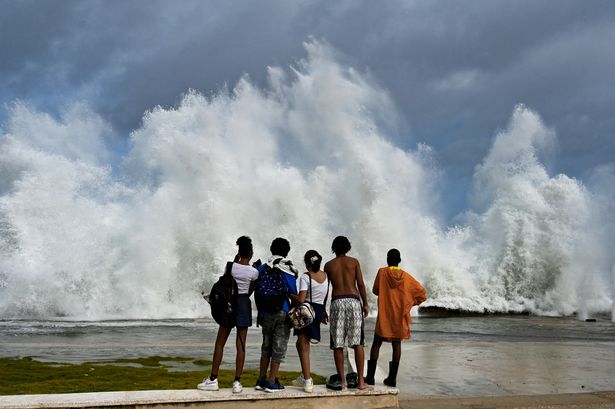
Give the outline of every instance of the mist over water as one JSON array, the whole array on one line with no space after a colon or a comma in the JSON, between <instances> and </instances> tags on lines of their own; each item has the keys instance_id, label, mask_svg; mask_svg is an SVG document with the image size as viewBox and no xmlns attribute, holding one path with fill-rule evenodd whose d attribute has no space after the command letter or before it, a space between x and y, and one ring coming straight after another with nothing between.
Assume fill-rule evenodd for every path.
<instances>
[{"instance_id":1,"label":"mist over water","mask_svg":"<svg viewBox=\"0 0 615 409\"><path fill-rule=\"evenodd\" d=\"M209 97L189 91L176 108L154 108L143 116L143 125L132 132L129 151L122 157L109 147L113 131L98 115L79 105L68 108L59 119L17 102L0 139L0 319L65 317L76 319L199 317L209 313L201 296L235 252L235 238L246 233L254 240L256 257L267 258L270 241L280 235L291 241L291 256L299 266L304 252L313 247L327 257L333 237L346 234L353 243L352 254L361 260L368 287L390 247L400 248L403 266L427 286L430 305L475 311L528 311L547 315L612 311L615 262L612 253L614 168L596 168L588 185L565 175L550 175L540 158L556 144L556 136L533 111L521 106L514 107L510 121L496 134L490 152L476 168L471 209L458 218L460 225L446 227L434 211L447 195L438 191L443 173L434 162L431 147L419 143L414 150L402 150L391 142L397 119L395 108L387 93L364 74L341 64L330 46L314 41L305 44L307 57L291 69L269 67L269 83L263 90L244 78L231 90L223 89Z\"/></svg>"}]
</instances>

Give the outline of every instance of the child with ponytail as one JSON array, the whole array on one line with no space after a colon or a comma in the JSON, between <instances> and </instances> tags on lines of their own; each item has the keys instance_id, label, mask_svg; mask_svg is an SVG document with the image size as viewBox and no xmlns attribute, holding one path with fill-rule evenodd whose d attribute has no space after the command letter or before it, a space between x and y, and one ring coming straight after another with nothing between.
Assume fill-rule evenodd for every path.
<instances>
[{"instance_id":1,"label":"child with ponytail","mask_svg":"<svg viewBox=\"0 0 615 409\"><path fill-rule=\"evenodd\" d=\"M313 392L313 381L310 374L310 343L319 343L321 338L320 331L320 323L327 324L328 318L325 308L328 296L328 292L329 282L326 274L320 269L322 260L322 256L316 250L310 250L305 253L304 260L307 271L300 278L298 300L300 303L309 302L313 308L315 313L315 319L311 324L305 327L294 331L294 333L297 337L296 345L300 360L302 369L302 373L297 379L293 381L293 385L303 387L305 392Z\"/></svg>"}]
</instances>

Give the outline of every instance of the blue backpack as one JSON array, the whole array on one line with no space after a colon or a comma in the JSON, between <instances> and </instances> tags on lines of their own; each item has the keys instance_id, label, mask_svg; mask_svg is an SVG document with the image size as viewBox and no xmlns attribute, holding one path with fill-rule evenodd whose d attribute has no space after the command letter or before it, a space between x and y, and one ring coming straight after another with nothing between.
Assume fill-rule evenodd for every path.
<instances>
[{"instance_id":1,"label":"blue backpack","mask_svg":"<svg viewBox=\"0 0 615 409\"><path fill-rule=\"evenodd\" d=\"M272 266L266 265L265 269L260 273L255 285L255 300L258 310L268 314L275 313L282 310L284 303L288 298L289 289L283 271L276 266L282 258L273 261Z\"/></svg>"}]
</instances>

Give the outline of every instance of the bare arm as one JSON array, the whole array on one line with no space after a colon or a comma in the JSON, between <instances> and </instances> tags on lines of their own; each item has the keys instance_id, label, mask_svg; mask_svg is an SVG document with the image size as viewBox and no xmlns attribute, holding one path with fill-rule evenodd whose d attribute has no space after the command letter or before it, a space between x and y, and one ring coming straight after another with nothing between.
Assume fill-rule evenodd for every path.
<instances>
[{"instance_id":1,"label":"bare arm","mask_svg":"<svg viewBox=\"0 0 615 409\"><path fill-rule=\"evenodd\" d=\"M298 287L298 293L296 299L294 299L295 302L301 304L305 302L307 297L307 291L308 286L305 286L304 278L307 273L303 273L299 278ZM303 287L304 289L301 288Z\"/></svg>"},{"instance_id":2,"label":"bare arm","mask_svg":"<svg viewBox=\"0 0 615 409\"><path fill-rule=\"evenodd\" d=\"M329 270L329 262L327 262L324 266L323 271L324 271L326 275L328 280L330 281Z\"/></svg>"},{"instance_id":3,"label":"bare arm","mask_svg":"<svg viewBox=\"0 0 615 409\"><path fill-rule=\"evenodd\" d=\"M303 302L304 301L300 301L300 295L289 293L288 295L292 303L299 304ZM304 294L304 298L305 300L305 296Z\"/></svg>"},{"instance_id":4,"label":"bare arm","mask_svg":"<svg viewBox=\"0 0 615 409\"><path fill-rule=\"evenodd\" d=\"M368 303L365 286L362 274L359 263L357 261L356 268L356 277L357 287L360 294L362 300L363 310L363 315L366 317L368 314Z\"/></svg>"},{"instance_id":5,"label":"bare arm","mask_svg":"<svg viewBox=\"0 0 615 409\"><path fill-rule=\"evenodd\" d=\"M323 314L322 323L326 325L328 322L329 318L326 309L328 298L329 291L327 287L327 292L324 300L323 309L324 310ZM330 284L327 277L328 287Z\"/></svg>"},{"instance_id":6,"label":"bare arm","mask_svg":"<svg viewBox=\"0 0 615 409\"><path fill-rule=\"evenodd\" d=\"M330 286L334 286L333 285L332 275L329 266L330 261L329 263L328 261L325 265L323 270L325 273ZM332 290L332 287L331 288Z\"/></svg>"}]
</instances>

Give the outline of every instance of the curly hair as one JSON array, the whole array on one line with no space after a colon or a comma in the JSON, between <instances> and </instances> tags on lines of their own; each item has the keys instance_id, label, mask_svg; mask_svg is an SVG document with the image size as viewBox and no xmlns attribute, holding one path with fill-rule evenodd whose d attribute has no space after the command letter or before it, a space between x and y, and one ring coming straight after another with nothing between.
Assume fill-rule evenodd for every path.
<instances>
[{"instance_id":1,"label":"curly hair","mask_svg":"<svg viewBox=\"0 0 615 409\"><path fill-rule=\"evenodd\" d=\"M272 254L278 256L287 257L287 256L290 251L290 246L289 241L283 238L279 237L273 240L270 247L270 250Z\"/></svg>"},{"instance_id":2,"label":"curly hair","mask_svg":"<svg viewBox=\"0 0 615 409\"><path fill-rule=\"evenodd\" d=\"M253 252L253 247L251 238L247 236L242 236L237 239L236 244L238 247L238 253L241 258L245 258L251 256Z\"/></svg>"}]
</instances>

